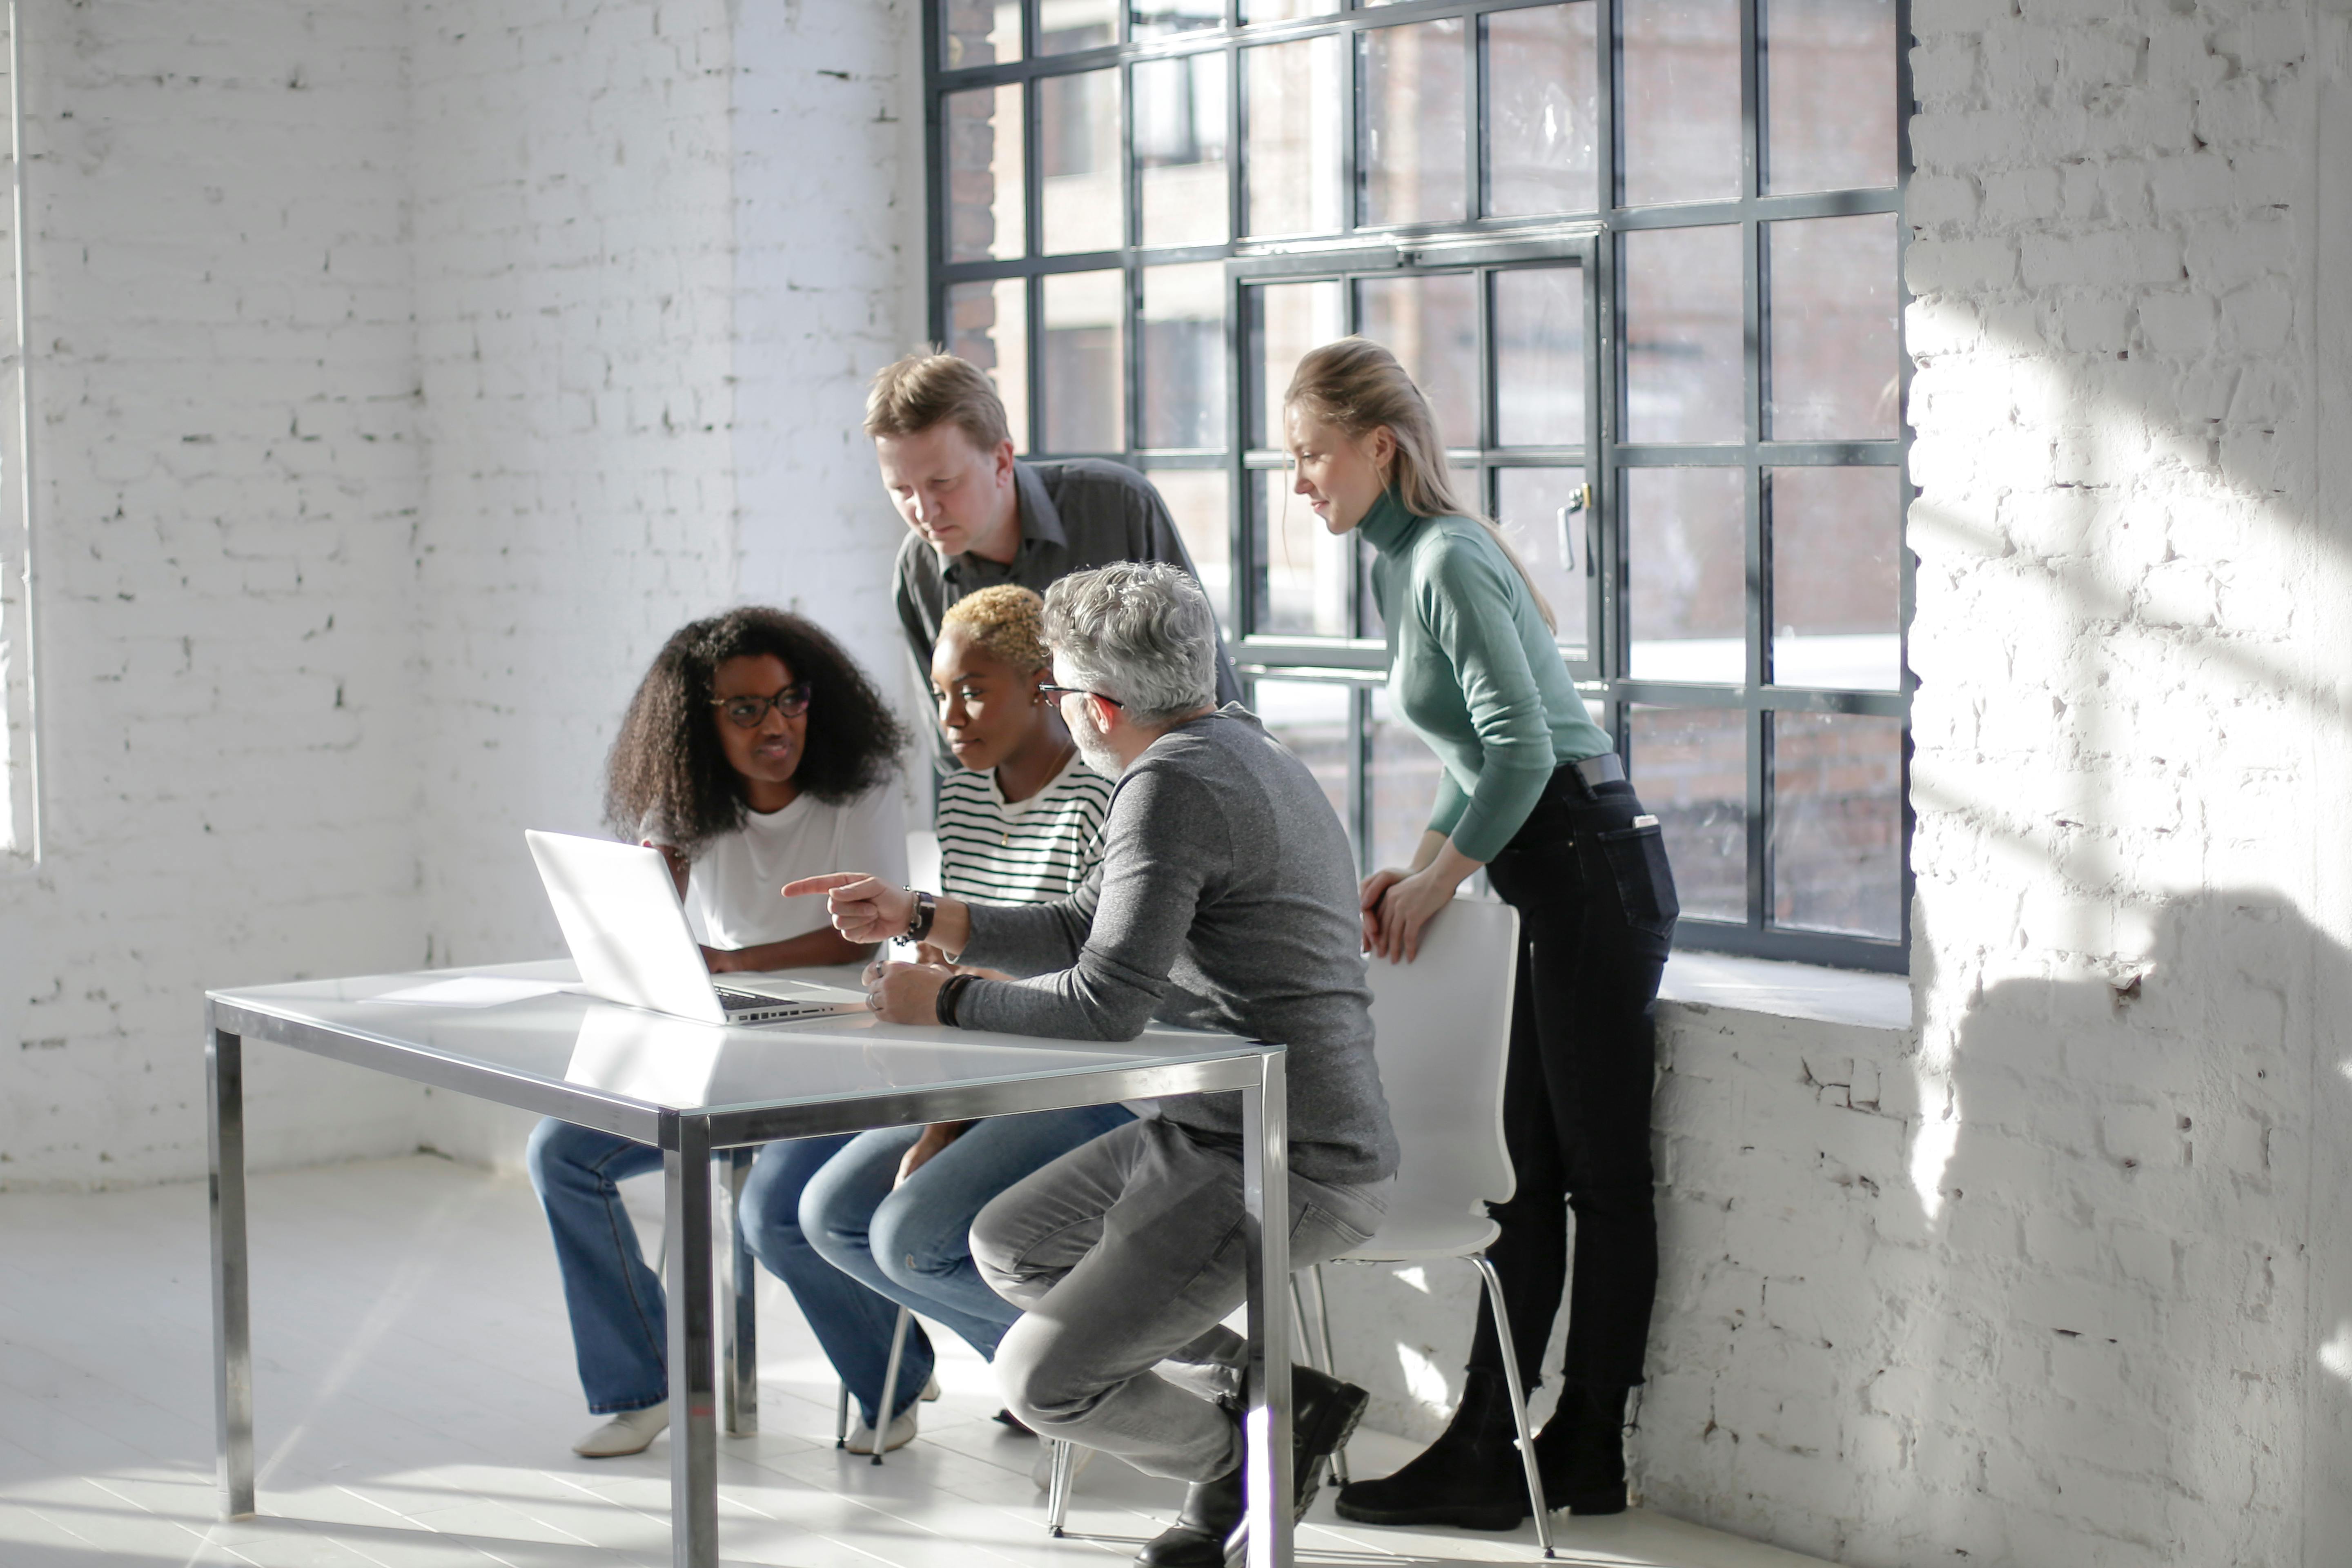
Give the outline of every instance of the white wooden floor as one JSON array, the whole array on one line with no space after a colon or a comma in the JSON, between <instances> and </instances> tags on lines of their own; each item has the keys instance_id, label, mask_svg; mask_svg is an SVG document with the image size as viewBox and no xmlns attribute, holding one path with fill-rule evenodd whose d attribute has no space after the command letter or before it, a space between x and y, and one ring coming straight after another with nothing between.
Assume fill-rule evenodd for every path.
<instances>
[{"instance_id":1,"label":"white wooden floor","mask_svg":"<svg viewBox=\"0 0 2352 1568\"><path fill-rule=\"evenodd\" d=\"M207 1241L201 1184L89 1195L0 1194L0 1562L7 1568L197 1568L201 1565L587 1568L668 1563L667 1438L636 1458L585 1462L567 1447L586 1426L544 1226L526 1183L425 1157L259 1176L251 1184L259 1521L215 1523ZM762 1435L722 1441L722 1547L727 1563L843 1568L1118 1564L1171 1516L1179 1489L1103 1461L1081 1479L1070 1541L1048 1541L1029 1472L1035 1444L995 1426L988 1369L962 1345L942 1346L943 1401L926 1408L921 1439L877 1469L831 1447L834 1384L782 1287L768 1279L761 1301ZM1574 1563L1667 1568L1795 1568L1814 1561L1639 1511L1609 1521L1557 1520L1564 1557ZM1327 1495L1300 1533L1302 1563L1370 1564L1536 1562L1531 1525L1513 1536L1366 1529L1334 1521ZM1360 1473L1381 1474L1411 1452L1403 1442L1367 1434L1354 1450Z\"/></svg>"}]
</instances>

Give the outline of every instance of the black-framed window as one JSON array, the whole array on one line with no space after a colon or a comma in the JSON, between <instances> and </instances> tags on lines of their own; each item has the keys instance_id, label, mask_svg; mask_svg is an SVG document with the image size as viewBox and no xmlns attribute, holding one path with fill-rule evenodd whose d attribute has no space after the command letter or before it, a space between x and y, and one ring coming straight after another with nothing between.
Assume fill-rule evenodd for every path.
<instances>
[{"instance_id":1,"label":"black-framed window","mask_svg":"<svg viewBox=\"0 0 2352 1568\"><path fill-rule=\"evenodd\" d=\"M1323 778L1368 867L1409 856L1434 792L1435 762L1386 710L1379 622L1354 541L1331 541L1291 496L1276 423L1280 390L1303 351L1351 330L1387 342L1431 395L1462 489L1508 531L1557 612L1564 656L1666 831L1684 899L1684 945L1895 970L1908 954L1908 558L1900 276L1904 0L933 0L927 19L934 333L997 375L1026 453L1108 456L1145 469L1171 501L1264 715Z\"/></svg>"}]
</instances>

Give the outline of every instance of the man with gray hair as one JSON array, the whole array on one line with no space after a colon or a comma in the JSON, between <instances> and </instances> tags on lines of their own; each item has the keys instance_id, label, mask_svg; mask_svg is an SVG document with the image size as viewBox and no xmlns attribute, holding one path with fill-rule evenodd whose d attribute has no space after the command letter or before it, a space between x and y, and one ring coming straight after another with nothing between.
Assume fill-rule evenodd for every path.
<instances>
[{"instance_id":1,"label":"man with gray hair","mask_svg":"<svg viewBox=\"0 0 2352 1568\"><path fill-rule=\"evenodd\" d=\"M1342 829L1313 775L1240 705L1214 706L1214 626L1207 603L1188 574L1171 565L1126 563L1071 575L1046 594L1045 629L1062 713L1088 765L1117 779L1098 868L1076 895L1054 904L974 907L849 872L792 883L787 896L829 891L835 925L856 942L910 934L974 964L1028 977L1000 981L911 963L869 971L870 1002L883 1018L1077 1039L1132 1039L1154 1018L1286 1045L1292 1261L1302 1268L1353 1249L1379 1227L1399 1156L1374 1059L1351 856ZM1244 1301L1246 1268L1239 1096L1181 1097L1036 1171L983 1208L972 1230L973 1255L992 1289L1026 1310L1001 1343L994 1364L1011 1409L1039 1434L1115 1453L1142 1470L1192 1482L1177 1525L1146 1546L1138 1561L1168 1568L1218 1564L1242 1513L1242 1433L1234 1408L1246 1345L1220 1322ZM1302 1507L1366 1402L1363 1391L1301 1367L1296 1373L1295 1447Z\"/></svg>"}]
</instances>

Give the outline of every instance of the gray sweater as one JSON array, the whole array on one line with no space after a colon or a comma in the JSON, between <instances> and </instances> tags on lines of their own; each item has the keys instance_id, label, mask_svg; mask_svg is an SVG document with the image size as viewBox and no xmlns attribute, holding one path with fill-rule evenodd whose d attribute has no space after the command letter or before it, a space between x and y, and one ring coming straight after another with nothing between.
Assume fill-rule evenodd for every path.
<instances>
[{"instance_id":1,"label":"gray sweater","mask_svg":"<svg viewBox=\"0 0 2352 1568\"><path fill-rule=\"evenodd\" d=\"M957 1021L969 1027L1073 1039L1131 1040L1152 1020L1214 1029L1287 1046L1287 1106L1292 1169L1307 1179L1346 1185L1376 1182L1395 1173L1400 1156L1375 1062L1351 856L1341 826L1309 771L1235 703L1163 734L1120 777L1105 826L1103 861L1071 898L1045 905L971 908L971 936L961 961L1034 977L1013 982L974 982L960 998ZM1168 1099L1160 1113L1208 1142L1237 1145L1242 1131L1239 1096L1229 1093Z\"/></svg>"}]
</instances>

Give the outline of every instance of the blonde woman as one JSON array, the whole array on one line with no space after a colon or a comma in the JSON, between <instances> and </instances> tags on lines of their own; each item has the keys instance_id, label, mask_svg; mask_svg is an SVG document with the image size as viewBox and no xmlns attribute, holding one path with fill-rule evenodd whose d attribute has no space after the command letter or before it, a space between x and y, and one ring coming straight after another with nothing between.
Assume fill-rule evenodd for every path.
<instances>
[{"instance_id":1,"label":"blonde woman","mask_svg":"<svg viewBox=\"0 0 2352 1568\"><path fill-rule=\"evenodd\" d=\"M1657 1268L1649 1142L1654 1003L1678 907L1655 819L1644 814L1605 732L1591 722L1557 648L1551 613L1503 536L1452 493L1434 418L1423 395L1386 348L1354 337L1317 349L1300 363L1285 400L1296 487L1333 535L1355 532L1376 551L1370 579L1387 630L1390 698L1444 764L1436 803L1412 866L1374 871L1360 889L1365 948L1392 961L1411 962L1425 925L1480 867L1523 919L1505 1118L1517 1194L1493 1212L1502 1233L1489 1253L1501 1278L1522 1375L1532 1391L1569 1270L1566 1209L1577 1216L1564 1390L1536 1447L1549 1506L1591 1515L1625 1508L1622 1430L1629 1388L1640 1382ZM1496 1325L1482 1305L1460 1406L1439 1441L1394 1475L1343 1488L1337 1510L1357 1522L1514 1529L1527 1512Z\"/></svg>"},{"instance_id":2,"label":"blonde woman","mask_svg":"<svg viewBox=\"0 0 2352 1568\"><path fill-rule=\"evenodd\" d=\"M961 766L942 781L937 817L943 891L966 902L1041 905L1076 893L1097 865L1113 781L1086 767L1056 707L1040 689L1051 677L1038 594L1006 583L981 589L948 607L932 654L930 678L947 748ZM1107 1105L870 1131L854 1136L807 1184L800 1195L800 1228L821 1257L867 1289L954 1331L989 1361L1019 1311L982 1279L969 1247L972 1220L997 1194L1054 1160L1134 1118L1123 1106ZM930 1344L919 1330L910 1338L907 1384L919 1387L930 1366ZM914 1405L883 1438L887 1449L914 1434Z\"/></svg>"}]
</instances>

